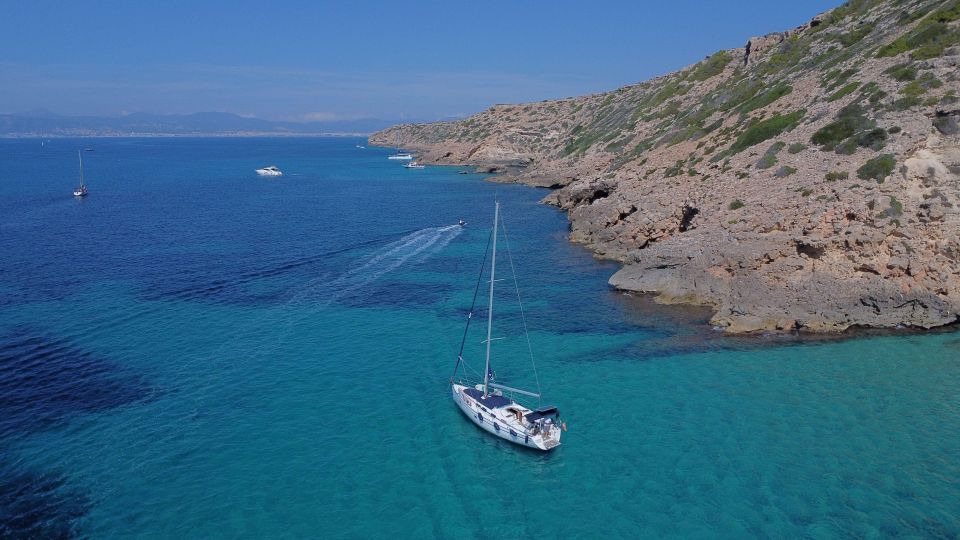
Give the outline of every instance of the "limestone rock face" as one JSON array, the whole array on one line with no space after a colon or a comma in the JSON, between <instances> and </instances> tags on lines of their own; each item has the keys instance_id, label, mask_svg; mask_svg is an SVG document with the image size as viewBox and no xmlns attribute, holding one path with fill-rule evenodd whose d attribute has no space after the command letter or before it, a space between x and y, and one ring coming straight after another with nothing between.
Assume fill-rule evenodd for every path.
<instances>
[{"instance_id":1,"label":"limestone rock face","mask_svg":"<svg viewBox=\"0 0 960 540\"><path fill-rule=\"evenodd\" d=\"M708 305L715 309L713 324L731 332L792 330L839 331L854 326L930 328L955 322L960 312L960 73L957 64L960 38L957 2L921 0L904 9L902 2L876 0L849 4L817 16L799 28L750 39L744 48L723 51L680 71L603 94L518 105L498 105L465 120L394 127L371 136L371 143L390 147L398 136L426 162L473 166L500 174L490 179L552 188L542 201L567 211L571 222L570 239L624 265L609 282L620 289L653 293L660 302Z\"/></svg>"}]
</instances>

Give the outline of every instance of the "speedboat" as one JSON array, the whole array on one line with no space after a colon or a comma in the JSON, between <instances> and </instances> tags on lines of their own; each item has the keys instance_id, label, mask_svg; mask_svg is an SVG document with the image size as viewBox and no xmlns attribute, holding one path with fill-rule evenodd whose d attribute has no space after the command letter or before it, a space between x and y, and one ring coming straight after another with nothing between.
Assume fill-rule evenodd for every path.
<instances>
[{"instance_id":1,"label":"speedboat","mask_svg":"<svg viewBox=\"0 0 960 540\"><path fill-rule=\"evenodd\" d=\"M403 166L406 168L411 169L424 169L425 167L426 166L421 164L416 161L411 161L411 162Z\"/></svg>"},{"instance_id":2,"label":"speedboat","mask_svg":"<svg viewBox=\"0 0 960 540\"><path fill-rule=\"evenodd\" d=\"M497 383L491 365L491 342L498 338L492 338L494 287L496 281L497 225L500 220L500 203L496 202L493 231L491 235L492 253L490 258L489 299L487 306L486 355L482 382L476 383L467 380L468 366L463 357L464 348L476 302L476 293L468 315L453 377L450 382L452 399L465 415L475 424L491 434L516 444L537 450L548 451L559 446L562 432L566 430L566 424L560 420L559 410L555 407L538 405L541 399L538 379L536 392L521 389ZM513 398L518 395L537 399L537 408L526 407ZM477 292L483 275L486 258L486 252L477 283ZM533 359L532 348L528 347L531 363ZM480 374L470 368L469 373ZM514 267L511 256L510 267ZM522 304L520 313L523 319ZM526 322L523 329L526 335ZM456 379L461 373L463 378ZM517 297L520 303L518 288Z\"/></svg>"},{"instance_id":3,"label":"speedboat","mask_svg":"<svg viewBox=\"0 0 960 540\"><path fill-rule=\"evenodd\" d=\"M78 151L79 167L79 172L80 180L79 185L73 192L73 196L80 198L87 196L88 192L84 182L83 174L82 155L80 151Z\"/></svg>"},{"instance_id":4,"label":"speedboat","mask_svg":"<svg viewBox=\"0 0 960 540\"><path fill-rule=\"evenodd\" d=\"M257 169L256 170L257 174L261 176L281 176L284 174L275 166L269 166Z\"/></svg>"},{"instance_id":5,"label":"speedboat","mask_svg":"<svg viewBox=\"0 0 960 540\"><path fill-rule=\"evenodd\" d=\"M459 226L463 227L466 225L466 221L462 219L460 219L458 223Z\"/></svg>"}]
</instances>

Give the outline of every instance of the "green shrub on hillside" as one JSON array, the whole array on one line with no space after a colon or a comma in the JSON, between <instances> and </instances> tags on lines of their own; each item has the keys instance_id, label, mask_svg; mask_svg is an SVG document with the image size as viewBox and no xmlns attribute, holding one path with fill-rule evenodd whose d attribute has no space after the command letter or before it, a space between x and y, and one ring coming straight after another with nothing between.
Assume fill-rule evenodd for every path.
<instances>
[{"instance_id":1,"label":"green shrub on hillside","mask_svg":"<svg viewBox=\"0 0 960 540\"><path fill-rule=\"evenodd\" d=\"M885 146L887 138L888 138L887 131L881 128L875 128L875 129L861 133L857 138L857 144L862 147L869 148L876 151L880 150Z\"/></svg>"},{"instance_id":2,"label":"green shrub on hillside","mask_svg":"<svg viewBox=\"0 0 960 540\"><path fill-rule=\"evenodd\" d=\"M706 80L722 72L725 67L729 64L732 59L727 51L720 51L699 64L690 74L689 79L696 81L701 81Z\"/></svg>"},{"instance_id":3,"label":"green shrub on hillside","mask_svg":"<svg viewBox=\"0 0 960 540\"><path fill-rule=\"evenodd\" d=\"M739 109L741 113L745 114L770 104L782 97L791 93L793 89L789 84L780 83L765 92L751 98L745 102Z\"/></svg>"},{"instance_id":4,"label":"green shrub on hillside","mask_svg":"<svg viewBox=\"0 0 960 540\"><path fill-rule=\"evenodd\" d=\"M903 212L903 206L901 202L894 196L890 196L889 206L883 213L884 217L892 218L901 216Z\"/></svg>"},{"instance_id":5,"label":"green shrub on hillside","mask_svg":"<svg viewBox=\"0 0 960 540\"><path fill-rule=\"evenodd\" d=\"M874 2L870 0L848 0L848 1L827 13L824 17L820 24L812 29L814 32L822 30L846 19L847 17L860 15L870 8Z\"/></svg>"},{"instance_id":6,"label":"green shrub on hillside","mask_svg":"<svg viewBox=\"0 0 960 540\"><path fill-rule=\"evenodd\" d=\"M802 143L792 143L788 148L788 152L791 154L796 154L806 149L808 147Z\"/></svg>"},{"instance_id":7,"label":"green shrub on hillside","mask_svg":"<svg viewBox=\"0 0 960 540\"><path fill-rule=\"evenodd\" d=\"M835 148L835 153L842 155L853 155L858 147L857 138L851 137L838 144Z\"/></svg>"},{"instance_id":8,"label":"green shrub on hillside","mask_svg":"<svg viewBox=\"0 0 960 540\"><path fill-rule=\"evenodd\" d=\"M949 5L928 15L921 20L914 29L890 43L880 48L877 53L877 57L890 57L911 51L914 59L927 59L941 56L945 48L960 43L960 29L951 28L946 24L960 19L960 2L955 1Z\"/></svg>"},{"instance_id":9,"label":"green shrub on hillside","mask_svg":"<svg viewBox=\"0 0 960 540\"><path fill-rule=\"evenodd\" d=\"M796 65L808 55L810 47L808 42L800 39L796 34L789 38L780 44L777 50L763 66L760 70L767 74L777 73L790 68Z\"/></svg>"},{"instance_id":10,"label":"green shrub on hillside","mask_svg":"<svg viewBox=\"0 0 960 540\"><path fill-rule=\"evenodd\" d=\"M738 199L736 199L730 203L728 207L731 210L737 210L744 207L745 203Z\"/></svg>"},{"instance_id":11,"label":"green shrub on hillside","mask_svg":"<svg viewBox=\"0 0 960 540\"><path fill-rule=\"evenodd\" d=\"M902 63L893 66L885 70L883 73L889 75L896 80L902 82L915 80L918 70L909 63Z\"/></svg>"},{"instance_id":12,"label":"green shrub on hillside","mask_svg":"<svg viewBox=\"0 0 960 540\"><path fill-rule=\"evenodd\" d=\"M784 178L797 172L797 169L793 167L784 165L774 175L779 178Z\"/></svg>"},{"instance_id":13,"label":"green shrub on hillside","mask_svg":"<svg viewBox=\"0 0 960 540\"><path fill-rule=\"evenodd\" d=\"M883 154L883 155L870 159L856 171L859 179L871 179L875 180L879 183L883 182L885 178L891 174L895 167L896 161L892 154Z\"/></svg>"},{"instance_id":14,"label":"green shrub on hillside","mask_svg":"<svg viewBox=\"0 0 960 540\"><path fill-rule=\"evenodd\" d=\"M786 114L777 114L768 119L757 122L748 127L744 132L740 134L734 143L730 148L731 153L738 153L744 149L774 137L792 129L796 126L806 113L806 109L802 109Z\"/></svg>"},{"instance_id":15,"label":"green shrub on hillside","mask_svg":"<svg viewBox=\"0 0 960 540\"><path fill-rule=\"evenodd\" d=\"M771 167L777 163L777 154L785 147L785 143L779 141L770 146L765 153L757 163L756 166L759 169L765 169Z\"/></svg>"},{"instance_id":16,"label":"green shrub on hillside","mask_svg":"<svg viewBox=\"0 0 960 540\"><path fill-rule=\"evenodd\" d=\"M831 171L825 174L825 180L832 182L839 180L844 180L848 179L849 175L846 171Z\"/></svg>"},{"instance_id":17,"label":"green shrub on hillside","mask_svg":"<svg viewBox=\"0 0 960 540\"><path fill-rule=\"evenodd\" d=\"M901 98L894 101L891 106L892 109L898 111L903 111L919 105L923 102L919 97L904 97L906 98Z\"/></svg>"},{"instance_id":18,"label":"green shrub on hillside","mask_svg":"<svg viewBox=\"0 0 960 540\"><path fill-rule=\"evenodd\" d=\"M849 47L859 42L871 32L872 32L875 27L874 23L868 23L860 26L853 31L841 34L834 34L830 36L830 38L840 43L845 47Z\"/></svg>"},{"instance_id":19,"label":"green shrub on hillside","mask_svg":"<svg viewBox=\"0 0 960 540\"><path fill-rule=\"evenodd\" d=\"M832 150L843 141L852 137L860 130L872 129L876 124L866 117L863 107L855 103L846 106L839 111L836 120L816 131L811 138L811 142L819 146L824 150Z\"/></svg>"},{"instance_id":20,"label":"green shrub on hillside","mask_svg":"<svg viewBox=\"0 0 960 540\"><path fill-rule=\"evenodd\" d=\"M677 176L683 172L685 160L679 160L672 166L667 168L664 173L665 177L669 178Z\"/></svg>"},{"instance_id":21,"label":"green shrub on hillside","mask_svg":"<svg viewBox=\"0 0 960 540\"><path fill-rule=\"evenodd\" d=\"M861 82L853 82L846 85L828 97L828 101L832 102L840 99L856 90L860 86Z\"/></svg>"},{"instance_id":22,"label":"green shrub on hillside","mask_svg":"<svg viewBox=\"0 0 960 540\"><path fill-rule=\"evenodd\" d=\"M932 89L940 88L943 84L943 82L937 79L930 73L926 73L918 79L909 83L902 88L899 93L908 97L916 97L921 95Z\"/></svg>"}]
</instances>

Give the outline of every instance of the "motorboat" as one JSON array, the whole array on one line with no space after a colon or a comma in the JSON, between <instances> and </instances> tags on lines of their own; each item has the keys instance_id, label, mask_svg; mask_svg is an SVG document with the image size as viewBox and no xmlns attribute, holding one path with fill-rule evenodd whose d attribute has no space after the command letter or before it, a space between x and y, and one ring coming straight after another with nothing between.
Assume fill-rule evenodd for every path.
<instances>
[{"instance_id":1,"label":"motorboat","mask_svg":"<svg viewBox=\"0 0 960 540\"><path fill-rule=\"evenodd\" d=\"M458 222L458 225L462 227L463 227L466 225L466 221L462 219L461 218Z\"/></svg>"},{"instance_id":2,"label":"motorboat","mask_svg":"<svg viewBox=\"0 0 960 540\"><path fill-rule=\"evenodd\" d=\"M257 169L256 168L256 173L261 176L281 176L283 175L282 171L275 166L269 166Z\"/></svg>"},{"instance_id":3,"label":"motorboat","mask_svg":"<svg viewBox=\"0 0 960 540\"><path fill-rule=\"evenodd\" d=\"M411 162L404 165L405 168L412 169L424 169L425 165L421 164L416 161L411 161Z\"/></svg>"},{"instance_id":4,"label":"motorboat","mask_svg":"<svg viewBox=\"0 0 960 540\"><path fill-rule=\"evenodd\" d=\"M469 366L462 357L486 264L487 253L485 253L474 295L473 303L467 315L467 320L450 387L453 400L467 418L484 430L500 438L519 445L538 450L549 451L559 446L562 432L566 430L566 424L560 420L560 413L556 407L540 405L541 395L538 378L536 392L513 387L498 383L491 367L491 343L498 338L492 336L494 313L494 288L496 281L496 266L498 223L501 219L499 201L495 206L494 226L488 244L488 252L492 248L490 259L489 298L487 306L486 351L482 382L475 382L468 379ZM533 357L517 285L517 299L532 363ZM529 399L537 399L538 406L534 408L522 405L514 396L525 396ZM479 376L479 372L470 369L469 372ZM509 267L514 268L511 255ZM507 251L509 256L509 241L506 241ZM504 240L508 240L504 229Z\"/></svg>"}]
</instances>

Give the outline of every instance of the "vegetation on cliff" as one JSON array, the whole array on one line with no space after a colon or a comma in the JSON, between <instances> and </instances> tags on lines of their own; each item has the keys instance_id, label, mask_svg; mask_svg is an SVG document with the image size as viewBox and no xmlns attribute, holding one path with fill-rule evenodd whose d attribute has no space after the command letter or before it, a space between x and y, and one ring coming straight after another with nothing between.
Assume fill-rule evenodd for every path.
<instances>
[{"instance_id":1,"label":"vegetation on cliff","mask_svg":"<svg viewBox=\"0 0 960 540\"><path fill-rule=\"evenodd\" d=\"M373 135L371 143L391 145L397 134L427 162L476 165L508 171L499 179L557 188L546 200L570 211L571 238L627 265L613 282L623 288L656 291L662 300L704 303L718 308L714 322L733 331L767 328L841 329L853 325L935 325L955 321L960 307L960 142L958 64L960 60L960 0L852 0L799 27L750 39L744 47L719 51L696 64L652 80L595 95L519 105L500 105L461 121L399 126Z\"/></svg>"}]
</instances>

